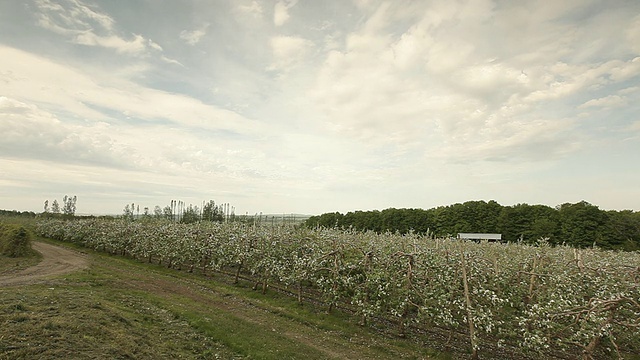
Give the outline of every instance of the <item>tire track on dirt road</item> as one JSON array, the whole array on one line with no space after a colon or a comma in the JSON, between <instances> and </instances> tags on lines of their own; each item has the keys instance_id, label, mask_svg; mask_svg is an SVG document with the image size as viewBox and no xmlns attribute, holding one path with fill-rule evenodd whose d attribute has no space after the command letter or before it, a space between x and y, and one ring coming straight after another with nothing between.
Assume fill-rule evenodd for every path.
<instances>
[{"instance_id":1,"label":"tire track on dirt road","mask_svg":"<svg viewBox=\"0 0 640 360\"><path fill-rule=\"evenodd\" d=\"M88 267L88 260L86 255L78 252L42 242L33 242L31 247L42 255L42 261L36 265L14 273L0 275L0 287L27 285L41 282L51 277L67 274L79 270L84 269Z\"/></svg>"}]
</instances>

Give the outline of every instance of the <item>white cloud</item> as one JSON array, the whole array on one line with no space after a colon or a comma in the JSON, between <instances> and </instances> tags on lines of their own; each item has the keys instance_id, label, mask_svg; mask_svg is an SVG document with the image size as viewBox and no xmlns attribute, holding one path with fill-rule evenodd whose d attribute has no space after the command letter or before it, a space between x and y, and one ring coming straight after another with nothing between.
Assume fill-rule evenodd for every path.
<instances>
[{"instance_id":1,"label":"white cloud","mask_svg":"<svg viewBox=\"0 0 640 360\"><path fill-rule=\"evenodd\" d=\"M610 71L610 76L611 80L617 82L640 76L640 57L636 57L631 60L626 62L618 61L612 61L612 67Z\"/></svg>"},{"instance_id":2,"label":"white cloud","mask_svg":"<svg viewBox=\"0 0 640 360\"><path fill-rule=\"evenodd\" d=\"M174 59L169 58L165 56L161 56L161 60L169 64L180 65L178 66L184 67L184 65L178 61Z\"/></svg>"},{"instance_id":3,"label":"white cloud","mask_svg":"<svg viewBox=\"0 0 640 360\"><path fill-rule=\"evenodd\" d=\"M634 86L632 87L626 88L619 91L617 92L620 94L624 95L633 94L639 92L640 92L640 87L638 86Z\"/></svg>"},{"instance_id":4,"label":"white cloud","mask_svg":"<svg viewBox=\"0 0 640 360\"><path fill-rule=\"evenodd\" d=\"M289 0L285 1L280 1L274 5L274 25L278 27L281 26L289 20L290 16L288 12L290 8L294 7L298 0Z\"/></svg>"},{"instance_id":5,"label":"white cloud","mask_svg":"<svg viewBox=\"0 0 640 360\"><path fill-rule=\"evenodd\" d=\"M314 45L311 41L300 37L290 36L275 36L270 39L270 44L274 59L274 60L270 67L271 70L284 70L293 66L305 58Z\"/></svg>"},{"instance_id":6,"label":"white cloud","mask_svg":"<svg viewBox=\"0 0 640 360\"><path fill-rule=\"evenodd\" d=\"M353 0L356 6L362 9L367 8L373 4L375 2L372 0Z\"/></svg>"},{"instance_id":7,"label":"white cloud","mask_svg":"<svg viewBox=\"0 0 640 360\"><path fill-rule=\"evenodd\" d=\"M105 134L109 131L107 123L95 123L90 126L75 126L62 123L53 115L31 104L27 104L7 97L0 97L0 132L4 135L0 139L0 150L5 157L38 159L68 163L79 163L101 164L116 167L126 167L133 166L131 156L121 156L125 154L124 149L117 149L109 136Z\"/></svg>"},{"instance_id":8,"label":"white cloud","mask_svg":"<svg viewBox=\"0 0 640 360\"><path fill-rule=\"evenodd\" d=\"M638 120L634 122L628 127L628 130L634 132L639 132L640 134L640 120Z\"/></svg>"},{"instance_id":9,"label":"white cloud","mask_svg":"<svg viewBox=\"0 0 640 360\"><path fill-rule=\"evenodd\" d=\"M110 124L103 122L88 122L73 124L61 121L54 115L36 106L5 97L0 97L0 132L4 135L0 140L0 151L5 158L39 160L62 164L83 164L119 170L130 170L150 174L155 177L178 174L182 177L198 178L204 176L213 176L226 181L245 181L247 177L268 179L281 178L269 163L264 152L254 149L243 149L242 140L219 137L214 142L187 129L172 128L161 125L133 126L122 124Z\"/></svg>"},{"instance_id":10,"label":"white cloud","mask_svg":"<svg viewBox=\"0 0 640 360\"><path fill-rule=\"evenodd\" d=\"M145 52L148 43L145 38L139 35L134 35L133 40L125 40L117 36L98 36L91 32L84 32L76 36L73 41L79 45L94 46L98 46L112 49L120 53L141 54Z\"/></svg>"},{"instance_id":11,"label":"white cloud","mask_svg":"<svg viewBox=\"0 0 640 360\"><path fill-rule=\"evenodd\" d=\"M82 21L82 19L88 19L95 22L104 28L104 29L111 30L113 29L114 21L109 15L98 12L91 9L80 1L76 0L72 1L74 6L71 10L71 15L73 19L76 19L76 21Z\"/></svg>"},{"instance_id":12,"label":"white cloud","mask_svg":"<svg viewBox=\"0 0 640 360\"><path fill-rule=\"evenodd\" d=\"M531 116L529 112L543 102L568 96L597 83L607 83L612 68L624 63L607 63L593 67L568 65L549 67L542 63L524 69L510 59L498 58L473 44L474 38L497 11L490 2L474 3L471 7L449 2L437 2L410 13L387 2L371 10L372 14L363 25L347 35L347 48L343 51L330 51L318 74L314 88L310 92L310 97L336 133L358 139L369 146L388 147L402 152L422 150L430 157L460 161L495 159L543 160L563 156L579 148L581 140L577 136L569 140L563 137L577 124L570 120L545 116L543 120ZM405 31L394 34L389 32L389 26L399 19L410 19Z\"/></svg>"},{"instance_id":13,"label":"white cloud","mask_svg":"<svg viewBox=\"0 0 640 360\"><path fill-rule=\"evenodd\" d=\"M610 95L605 97L594 99L588 101L579 106L581 108L588 108L592 107L609 109L615 107L623 106L627 103L627 99L618 95Z\"/></svg>"},{"instance_id":14,"label":"white cloud","mask_svg":"<svg viewBox=\"0 0 640 360\"><path fill-rule=\"evenodd\" d=\"M626 32L628 42L630 46L635 52L635 54L640 55L640 15L637 15L633 20L628 28Z\"/></svg>"},{"instance_id":15,"label":"white cloud","mask_svg":"<svg viewBox=\"0 0 640 360\"><path fill-rule=\"evenodd\" d=\"M188 45L194 45L198 43L205 36L210 25L209 23L204 23L202 26L195 30L191 31L183 30L180 34L180 38L184 40Z\"/></svg>"},{"instance_id":16,"label":"white cloud","mask_svg":"<svg viewBox=\"0 0 640 360\"><path fill-rule=\"evenodd\" d=\"M54 4L49 0L38 0L36 4L38 11L38 25L55 33L65 36L72 42L79 45L103 47L114 50L119 53L138 55L144 54L150 49L162 52L162 47L151 40L140 35L134 34L128 39L116 34L114 27L115 21L108 15L91 9L80 0L65 0L58 4Z\"/></svg>"},{"instance_id":17,"label":"white cloud","mask_svg":"<svg viewBox=\"0 0 640 360\"><path fill-rule=\"evenodd\" d=\"M638 152L639 125L636 119L640 68L638 3L628 2L611 7L601 0L571 0L547 4L540 1L407 1L366 0L315 2L241 0L234 2L194 2L188 7L170 2L159 12L152 2L140 2L135 6L86 0L32 0L30 7L0 3L3 21L0 49L0 133L9 135L0 140L0 184L0 198L34 198L39 209L51 191L77 191L95 195L96 209L112 202L119 213L123 201L162 203L158 198L211 198L231 202L243 211L298 210L309 212L409 206L426 207L478 198L559 203L568 196L557 191L559 182L564 192L608 195L601 187L587 186L590 172L614 179L625 173L615 171L616 158L627 168Z\"/></svg>"},{"instance_id":18,"label":"white cloud","mask_svg":"<svg viewBox=\"0 0 640 360\"><path fill-rule=\"evenodd\" d=\"M82 2L77 0L65 0L54 3L49 0L36 0L36 5L40 11L38 14L40 25L51 30L64 33L73 30L88 30L96 26L103 30L109 31L113 30L114 20L108 15L93 10L88 6Z\"/></svg>"},{"instance_id":19,"label":"white cloud","mask_svg":"<svg viewBox=\"0 0 640 360\"><path fill-rule=\"evenodd\" d=\"M255 18L261 18L262 16L263 11L262 6L260 2L256 0L254 0L250 2L251 3L238 5L236 9L241 12L247 14L249 14Z\"/></svg>"},{"instance_id":20,"label":"white cloud","mask_svg":"<svg viewBox=\"0 0 640 360\"><path fill-rule=\"evenodd\" d=\"M499 121L494 125L482 126L477 133L470 132L461 137L456 136L449 140L450 144L434 151L426 156L442 159L446 161L466 163L473 163L479 161L527 162L534 161L551 161L580 149L582 140L575 136L568 136L575 125L573 121L562 119L555 119L549 120L543 119L535 120L526 118L518 121Z\"/></svg>"},{"instance_id":21,"label":"white cloud","mask_svg":"<svg viewBox=\"0 0 640 360\"><path fill-rule=\"evenodd\" d=\"M147 42L149 46L150 47L155 50L162 53L163 49L160 45L149 39L148 38Z\"/></svg>"},{"instance_id":22,"label":"white cloud","mask_svg":"<svg viewBox=\"0 0 640 360\"><path fill-rule=\"evenodd\" d=\"M506 64L490 62L483 64L473 65L466 67L461 67L458 71L453 71L451 80L455 83L457 88L463 89L473 95L481 97L486 101L497 97L496 101L502 104L514 94L523 93L527 92L529 77L521 70L510 67Z\"/></svg>"},{"instance_id":23,"label":"white cloud","mask_svg":"<svg viewBox=\"0 0 640 360\"><path fill-rule=\"evenodd\" d=\"M104 121L110 118L95 108L107 109L121 113L127 112L132 117L151 122L162 118L181 126L213 130L223 130L243 134L252 134L259 130L259 125L231 111L208 105L197 99L183 95L143 87L115 74L102 74L99 70L85 71L58 64L47 59L14 49L0 46L0 57L4 58L3 67L11 72L12 76L2 79L6 81L5 91L18 99L24 99L39 104L47 104L48 108L58 111L63 110L80 117Z\"/></svg>"}]
</instances>

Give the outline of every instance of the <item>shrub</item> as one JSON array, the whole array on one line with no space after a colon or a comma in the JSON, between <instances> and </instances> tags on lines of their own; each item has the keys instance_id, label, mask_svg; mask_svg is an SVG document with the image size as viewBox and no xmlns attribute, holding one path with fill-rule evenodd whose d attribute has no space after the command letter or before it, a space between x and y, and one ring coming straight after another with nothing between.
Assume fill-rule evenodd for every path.
<instances>
[{"instance_id":1,"label":"shrub","mask_svg":"<svg viewBox=\"0 0 640 360\"><path fill-rule=\"evenodd\" d=\"M11 257L20 257L27 256L30 252L31 235L23 226L17 225L12 225L0 224L0 254Z\"/></svg>"}]
</instances>

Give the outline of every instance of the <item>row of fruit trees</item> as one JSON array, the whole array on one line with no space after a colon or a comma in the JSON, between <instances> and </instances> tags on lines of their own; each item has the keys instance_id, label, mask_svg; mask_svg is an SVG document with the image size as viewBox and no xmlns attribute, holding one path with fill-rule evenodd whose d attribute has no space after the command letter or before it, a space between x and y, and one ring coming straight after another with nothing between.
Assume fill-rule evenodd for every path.
<instances>
[{"instance_id":1,"label":"row of fruit trees","mask_svg":"<svg viewBox=\"0 0 640 360\"><path fill-rule=\"evenodd\" d=\"M165 221L142 222L97 219L69 221L51 219L40 221L37 226L38 235L79 244L98 250L162 263L171 267L199 268L205 271L220 271L251 278L264 292L269 285L288 288L301 302L304 294L311 294L330 308L345 305L357 313L363 325L381 319L394 322L401 333L430 328L465 334L472 357L477 357L485 346L519 346L529 355L545 357L548 351L570 351L581 349L579 357L588 358L603 356L620 359L624 353L640 352L640 253L549 246L543 239L537 246L499 243L477 243L452 239L437 239L411 234L404 235L329 229L310 229L285 226L260 226L238 223L216 223L206 222L186 225Z\"/></svg>"}]
</instances>

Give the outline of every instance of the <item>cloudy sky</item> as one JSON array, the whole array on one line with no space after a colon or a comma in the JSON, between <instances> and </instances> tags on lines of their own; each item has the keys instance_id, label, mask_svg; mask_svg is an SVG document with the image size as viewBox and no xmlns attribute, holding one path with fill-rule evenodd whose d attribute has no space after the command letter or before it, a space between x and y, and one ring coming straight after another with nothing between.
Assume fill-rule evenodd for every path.
<instances>
[{"instance_id":1,"label":"cloudy sky","mask_svg":"<svg viewBox=\"0 0 640 360\"><path fill-rule=\"evenodd\" d=\"M606 209L640 209L640 4L637 0L495 1L255 0L221 1L195 0L8 0L0 2L0 209L42 211L42 202L77 194L79 213L120 213L127 202L152 207L177 199L196 204L209 199L234 205L237 213L307 213L410 207L427 208L472 200L495 200L504 205L521 203L554 205L585 200Z\"/></svg>"}]
</instances>

